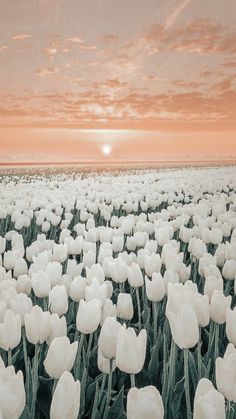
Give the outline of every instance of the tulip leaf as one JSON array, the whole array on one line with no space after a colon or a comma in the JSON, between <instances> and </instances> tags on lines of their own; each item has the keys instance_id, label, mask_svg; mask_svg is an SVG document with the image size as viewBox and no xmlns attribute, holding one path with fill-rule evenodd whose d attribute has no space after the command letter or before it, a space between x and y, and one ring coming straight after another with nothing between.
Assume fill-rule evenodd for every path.
<instances>
[{"instance_id":1,"label":"tulip leaf","mask_svg":"<svg viewBox=\"0 0 236 419\"><path fill-rule=\"evenodd\" d=\"M125 419L126 417L126 416L123 405L124 391L124 387L122 387L115 401L109 409L107 419Z\"/></svg>"},{"instance_id":2,"label":"tulip leaf","mask_svg":"<svg viewBox=\"0 0 236 419\"><path fill-rule=\"evenodd\" d=\"M31 415L28 407L26 405L20 417L20 419L31 419Z\"/></svg>"},{"instance_id":3,"label":"tulip leaf","mask_svg":"<svg viewBox=\"0 0 236 419\"><path fill-rule=\"evenodd\" d=\"M193 355L191 351L189 351L189 368L191 380L192 380L193 388L196 389L199 379L198 381L198 373L196 367L196 363L194 359Z\"/></svg>"},{"instance_id":4,"label":"tulip leaf","mask_svg":"<svg viewBox=\"0 0 236 419\"><path fill-rule=\"evenodd\" d=\"M172 401L171 404L171 409L173 417L173 419L178 419L180 416L180 409L181 405L182 397L184 393L184 377L179 381L177 382L174 388Z\"/></svg>"}]
</instances>

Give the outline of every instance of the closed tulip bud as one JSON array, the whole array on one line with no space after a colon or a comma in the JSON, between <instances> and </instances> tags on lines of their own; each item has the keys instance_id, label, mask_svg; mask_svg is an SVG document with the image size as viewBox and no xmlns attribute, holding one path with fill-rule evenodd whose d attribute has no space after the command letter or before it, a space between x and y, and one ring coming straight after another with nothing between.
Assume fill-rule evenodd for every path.
<instances>
[{"instance_id":1,"label":"closed tulip bud","mask_svg":"<svg viewBox=\"0 0 236 419\"><path fill-rule=\"evenodd\" d=\"M218 290L223 292L223 281L222 277L218 277L210 275L206 277L204 287L204 294L208 295L209 299L211 299L213 294L214 290Z\"/></svg>"},{"instance_id":2,"label":"closed tulip bud","mask_svg":"<svg viewBox=\"0 0 236 419\"><path fill-rule=\"evenodd\" d=\"M45 272L47 275L49 279L51 286L52 287L60 283L61 278L62 274L62 266L59 262L53 261L55 262L49 262L47 265Z\"/></svg>"},{"instance_id":3,"label":"closed tulip bud","mask_svg":"<svg viewBox=\"0 0 236 419\"><path fill-rule=\"evenodd\" d=\"M34 305L30 313L26 313L24 318L25 324L25 329L27 340L31 343L35 345L38 343L43 343L47 338L49 331L49 322L50 314L47 310L46 312L41 309L38 305Z\"/></svg>"},{"instance_id":4,"label":"closed tulip bud","mask_svg":"<svg viewBox=\"0 0 236 419\"><path fill-rule=\"evenodd\" d=\"M82 269L83 271L84 264L82 263L77 264L77 263L75 259L68 259L67 263L66 274L70 275L73 279L77 276L81 275Z\"/></svg>"},{"instance_id":5,"label":"closed tulip bud","mask_svg":"<svg viewBox=\"0 0 236 419\"><path fill-rule=\"evenodd\" d=\"M180 231L180 232L179 236L182 241L182 242L186 243L190 243L189 242L193 235L193 230L189 228L187 228L183 226L181 226Z\"/></svg>"},{"instance_id":6,"label":"closed tulip bud","mask_svg":"<svg viewBox=\"0 0 236 419\"><path fill-rule=\"evenodd\" d=\"M18 258L15 263L13 274L15 278L18 278L20 275L27 274L28 270L28 269L26 261L22 258Z\"/></svg>"},{"instance_id":7,"label":"closed tulip bud","mask_svg":"<svg viewBox=\"0 0 236 419\"><path fill-rule=\"evenodd\" d=\"M6 269L6 270L10 270L14 269L14 268L16 261L16 257L14 253L15 252L11 250L4 252L4 256L3 260L4 266Z\"/></svg>"},{"instance_id":8,"label":"closed tulip bud","mask_svg":"<svg viewBox=\"0 0 236 419\"><path fill-rule=\"evenodd\" d=\"M75 381L71 373L66 370L60 377L53 395L50 410L50 419L77 419L79 414L80 402L80 384L79 380Z\"/></svg>"},{"instance_id":9,"label":"closed tulip bud","mask_svg":"<svg viewBox=\"0 0 236 419\"><path fill-rule=\"evenodd\" d=\"M119 369L124 372L131 374L138 374L142 370L144 363L146 355L147 332L143 328L137 337L133 328L126 329L126 325L123 325L119 330L118 336L116 356L116 364Z\"/></svg>"},{"instance_id":10,"label":"closed tulip bud","mask_svg":"<svg viewBox=\"0 0 236 419\"><path fill-rule=\"evenodd\" d=\"M210 242L215 245L217 245L221 243L223 239L223 233L221 229L216 227L213 227L210 232Z\"/></svg>"},{"instance_id":11,"label":"closed tulip bud","mask_svg":"<svg viewBox=\"0 0 236 419\"><path fill-rule=\"evenodd\" d=\"M87 279L84 277L80 276L76 276L71 283L70 288L69 294L72 300L76 302L79 302L80 300L85 298L85 290L87 283Z\"/></svg>"},{"instance_id":12,"label":"closed tulip bud","mask_svg":"<svg viewBox=\"0 0 236 419\"><path fill-rule=\"evenodd\" d=\"M178 269L179 281L184 284L184 283L190 279L191 271L191 266L186 266L183 262Z\"/></svg>"},{"instance_id":13,"label":"closed tulip bud","mask_svg":"<svg viewBox=\"0 0 236 419\"><path fill-rule=\"evenodd\" d=\"M189 244L188 249L196 259L200 259L202 257L207 253L207 249L205 243L200 239L194 237L190 240Z\"/></svg>"},{"instance_id":14,"label":"closed tulip bud","mask_svg":"<svg viewBox=\"0 0 236 419\"><path fill-rule=\"evenodd\" d=\"M49 319L48 328L48 332L46 340L47 344L49 345L54 338L57 337L66 336L67 334L67 325L65 316L59 317L57 313L54 313L50 315Z\"/></svg>"},{"instance_id":15,"label":"closed tulip bud","mask_svg":"<svg viewBox=\"0 0 236 419\"><path fill-rule=\"evenodd\" d=\"M31 280L28 275L20 275L17 280L16 283L16 289L18 293L25 293L28 297L30 293L32 288L31 281Z\"/></svg>"},{"instance_id":16,"label":"closed tulip bud","mask_svg":"<svg viewBox=\"0 0 236 419\"><path fill-rule=\"evenodd\" d=\"M199 331L198 320L196 315L191 305L189 304L185 304L178 310L180 311L176 314L172 312L167 311L166 315L169 321L173 340L180 349L185 349L194 347L197 343L199 339Z\"/></svg>"},{"instance_id":17,"label":"closed tulip bud","mask_svg":"<svg viewBox=\"0 0 236 419\"><path fill-rule=\"evenodd\" d=\"M112 242L112 246L113 252L116 252L117 253L122 251L124 246L124 236L122 235L118 236L115 237L114 235Z\"/></svg>"},{"instance_id":18,"label":"closed tulip bud","mask_svg":"<svg viewBox=\"0 0 236 419\"><path fill-rule=\"evenodd\" d=\"M229 308L226 309L226 334L229 341L230 342L234 344L235 347L236 345L236 307L232 310Z\"/></svg>"},{"instance_id":19,"label":"closed tulip bud","mask_svg":"<svg viewBox=\"0 0 236 419\"><path fill-rule=\"evenodd\" d=\"M158 390L154 386L150 385L139 389L135 387L131 388L128 393L127 398L127 419L141 419L145 418L152 419L164 419L164 410L162 398Z\"/></svg>"},{"instance_id":20,"label":"closed tulip bud","mask_svg":"<svg viewBox=\"0 0 236 419\"><path fill-rule=\"evenodd\" d=\"M15 314L12 310L7 310L5 313L3 321L0 325L0 348L4 349L5 350L13 349L18 346L21 340L21 323L20 316Z\"/></svg>"},{"instance_id":21,"label":"closed tulip bud","mask_svg":"<svg viewBox=\"0 0 236 419\"><path fill-rule=\"evenodd\" d=\"M83 255L83 262L85 267L91 267L94 263L95 265L96 259L96 252L92 250L90 250L86 252Z\"/></svg>"},{"instance_id":22,"label":"closed tulip bud","mask_svg":"<svg viewBox=\"0 0 236 419\"><path fill-rule=\"evenodd\" d=\"M137 263L133 263L132 262L131 267L126 268L128 269L128 281L130 286L136 288L140 287L144 284L143 275L139 265Z\"/></svg>"},{"instance_id":23,"label":"closed tulip bud","mask_svg":"<svg viewBox=\"0 0 236 419\"><path fill-rule=\"evenodd\" d=\"M190 303L192 306L194 310L197 317L199 326L202 327L206 327L209 323L210 319L209 298L207 295L203 295L197 292L192 294L190 299Z\"/></svg>"},{"instance_id":24,"label":"closed tulip bud","mask_svg":"<svg viewBox=\"0 0 236 419\"><path fill-rule=\"evenodd\" d=\"M55 379L59 379L64 371L69 371L72 369L75 359L78 347L78 341L74 342L71 344L68 337L63 336L61 337L57 337L53 339L49 346L48 352L46 357L44 361L44 365L45 369L49 376Z\"/></svg>"},{"instance_id":25,"label":"closed tulip bud","mask_svg":"<svg viewBox=\"0 0 236 419\"><path fill-rule=\"evenodd\" d=\"M130 294L126 293L120 293L118 294L117 305L117 316L122 319L125 320L130 320L133 318L134 312L132 298Z\"/></svg>"},{"instance_id":26,"label":"closed tulip bud","mask_svg":"<svg viewBox=\"0 0 236 419\"><path fill-rule=\"evenodd\" d=\"M82 299L81 298L79 305L79 307L76 318L76 326L79 331L85 334L90 334L94 332L98 327L101 319L101 301L97 299L93 299L87 302L86 302Z\"/></svg>"},{"instance_id":27,"label":"closed tulip bud","mask_svg":"<svg viewBox=\"0 0 236 419\"><path fill-rule=\"evenodd\" d=\"M24 380L22 371L15 372L13 365L8 367L0 367L0 413L4 419L16 419L20 418L25 406L26 398L24 386Z\"/></svg>"},{"instance_id":28,"label":"closed tulip bud","mask_svg":"<svg viewBox=\"0 0 236 419\"><path fill-rule=\"evenodd\" d=\"M56 244L54 241L53 248L53 255L54 261L57 261L61 263L65 262L68 256L68 249L66 245L62 244Z\"/></svg>"},{"instance_id":29,"label":"closed tulip bud","mask_svg":"<svg viewBox=\"0 0 236 419\"><path fill-rule=\"evenodd\" d=\"M105 358L107 358L111 359L116 357L116 351L117 345L118 335L121 325L114 317L107 317L104 322L101 329L98 341L98 345L102 354Z\"/></svg>"},{"instance_id":30,"label":"closed tulip bud","mask_svg":"<svg viewBox=\"0 0 236 419\"><path fill-rule=\"evenodd\" d=\"M204 271L205 267L208 267L212 265L214 266L216 264L216 260L215 260L214 256L209 253L207 253L199 259L199 263L198 270L200 276L204 277Z\"/></svg>"},{"instance_id":31,"label":"closed tulip bud","mask_svg":"<svg viewBox=\"0 0 236 419\"><path fill-rule=\"evenodd\" d=\"M108 276L114 281L118 283L123 283L126 281L128 273L127 272L127 264L119 257L120 258L112 259L112 260L108 262L109 274Z\"/></svg>"},{"instance_id":32,"label":"closed tulip bud","mask_svg":"<svg viewBox=\"0 0 236 419\"><path fill-rule=\"evenodd\" d=\"M50 290L49 295L49 308L51 312L52 313L56 313L60 316L64 315L68 310L68 300L66 288L64 285L56 285Z\"/></svg>"},{"instance_id":33,"label":"closed tulip bud","mask_svg":"<svg viewBox=\"0 0 236 419\"><path fill-rule=\"evenodd\" d=\"M10 303L11 299L15 298L17 295L16 289L12 286L11 285L4 289L2 290L1 295L1 300L5 301L7 309L8 308L10 308ZM7 281L3 281L3 285L6 285L4 284L8 282ZM0 285L2 285L1 283Z\"/></svg>"},{"instance_id":34,"label":"closed tulip bud","mask_svg":"<svg viewBox=\"0 0 236 419\"><path fill-rule=\"evenodd\" d=\"M211 300L210 305L210 316L213 321L219 324L222 324L226 322L226 308L230 308L232 299L231 295L226 297L223 292L223 291L214 290Z\"/></svg>"},{"instance_id":35,"label":"closed tulip bud","mask_svg":"<svg viewBox=\"0 0 236 419\"><path fill-rule=\"evenodd\" d=\"M132 236L127 236L126 244L127 250L131 251L135 251L136 247L136 241L134 237Z\"/></svg>"},{"instance_id":36,"label":"closed tulip bud","mask_svg":"<svg viewBox=\"0 0 236 419\"><path fill-rule=\"evenodd\" d=\"M92 268L86 267L86 276L88 285L91 285L93 279L95 278L100 282L98 283L103 284L105 280L105 278L104 271L102 267L99 263L91 265L93 266L90 267Z\"/></svg>"},{"instance_id":37,"label":"closed tulip bud","mask_svg":"<svg viewBox=\"0 0 236 419\"><path fill-rule=\"evenodd\" d=\"M227 347L223 358L219 357L216 360L215 368L216 374L216 383L218 391L228 400L231 401L236 402L236 350L233 344L229 343Z\"/></svg>"},{"instance_id":38,"label":"closed tulip bud","mask_svg":"<svg viewBox=\"0 0 236 419\"><path fill-rule=\"evenodd\" d=\"M72 281L72 277L70 275L64 274L63 274L61 278L60 285L62 286L64 285L66 289L67 295L69 295L71 285Z\"/></svg>"},{"instance_id":39,"label":"closed tulip bud","mask_svg":"<svg viewBox=\"0 0 236 419\"><path fill-rule=\"evenodd\" d=\"M101 305L103 306L107 297L107 285L104 283L103 282L102 286L96 278L93 278L91 285L85 287L85 298L86 302L87 302L94 299L98 299L101 301Z\"/></svg>"},{"instance_id":40,"label":"closed tulip bud","mask_svg":"<svg viewBox=\"0 0 236 419\"><path fill-rule=\"evenodd\" d=\"M31 310L33 305L32 304L32 300L23 293L18 293L14 298L10 300L10 307L11 309L14 313L19 315L21 320L21 325L24 326L24 316L26 313L30 313Z\"/></svg>"},{"instance_id":41,"label":"closed tulip bud","mask_svg":"<svg viewBox=\"0 0 236 419\"><path fill-rule=\"evenodd\" d=\"M225 261L224 266L222 272L223 277L227 280L234 280L236 275L236 260L232 259L230 260L226 260L226 263Z\"/></svg>"},{"instance_id":42,"label":"closed tulip bud","mask_svg":"<svg viewBox=\"0 0 236 419\"><path fill-rule=\"evenodd\" d=\"M98 369L102 372L106 374L109 374L110 372L110 359L104 357L101 352L100 348L98 346L97 357L97 361ZM114 358L112 361L112 373L115 369L116 367L116 363Z\"/></svg>"},{"instance_id":43,"label":"closed tulip bud","mask_svg":"<svg viewBox=\"0 0 236 419\"><path fill-rule=\"evenodd\" d=\"M39 298L43 298L48 297L49 293L51 289L50 281L48 276L45 272L41 271L37 272L39 273L33 273L32 276L32 287L35 295Z\"/></svg>"},{"instance_id":44,"label":"closed tulip bud","mask_svg":"<svg viewBox=\"0 0 236 419\"><path fill-rule=\"evenodd\" d=\"M117 309L115 304L108 298L107 298L103 307L102 310L100 324L102 326L104 322L107 317L112 317L116 318L117 316Z\"/></svg>"},{"instance_id":45,"label":"closed tulip bud","mask_svg":"<svg viewBox=\"0 0 236 419\"><path fill-rule=\"evenodd\" d=\"M158 254L153 253L149 256L150 255L145 255L144 263L144 267L146 274L150 277L151 277L153 273L159 273L161 269L161 264L162 266L160 255Z\"/></svg>"},{"instance_id":46,"label":"closed tulip bud","mask_svg":"<svg viewBox=\"0 0 236 419\"><path fill-rule=\"evenodd\" d=\"M165 294L165 284L163 279L160 273L153 273L152 275L152 279L150 280L146 275L145 280L147 298L151 301L160 301L164 298Z\"/></svg>"},{"instance_id":47,"label":"closed tulip bud","mask_svg":"<svg viewBox=\"0 0 236 419\"><path fill-rule=\"evenodd\" d=\"M210 380L203 378L198 383L197 388L195 393L194 404L194 408L193 419L207 419L211 417L215 419L226 419L225 404L225 400L222 394L216 390Z\"/></svg>"}]
</instances>

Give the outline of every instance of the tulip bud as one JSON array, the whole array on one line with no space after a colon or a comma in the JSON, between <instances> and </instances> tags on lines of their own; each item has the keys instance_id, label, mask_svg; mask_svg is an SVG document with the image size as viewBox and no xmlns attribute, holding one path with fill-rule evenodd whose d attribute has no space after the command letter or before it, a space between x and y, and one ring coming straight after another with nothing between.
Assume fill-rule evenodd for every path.
<instances>
[{"instance_id":1,"label":"tulip bud","mask_svg":"<svg viewBox=\"0 0 236 419\"><path fill-rule=\"evenodd\" d=\"M113 317L107 317L104 322L101 329L100 334L98 341L98 345L102 354L105 358L107 358L111 359L116 357L116 352L118 336L119 330L121 326L121 324Z\"/></svg>"},{"instance_id":2,"label":"tulip bud","mask_svg":"<svg viewBox=\"0 0 236 419\"><path fill-rule=\"evenodd\" d=\"M0 325L0 348L4 349L5 350L13 349L18 346L21 340L21 320L19 315L15 315L15 313L11 310L7 310L5 313L3 321Z\"/></svg>"},{"instance_id":3,"label":"tulip bud","mask_svg":"<svg viewBox=\"0 0 236 419\"><path fill-rule=\"evenodd\" d=\"M102 310L100 324L102 326L104 322L107 317L114 317L116 320L117 314L117 309L115 304L108 298L107 298L103 307Z\"/></svg>"},{"instance_id":4,"label":"tulip bud","mask_svg":"<svg viewBox=\"0 0 236 419\"><path fill-rule=\"evenodd\" d=\"M145 281L147 298L151 301L160 301L164 298L165 294L165 284L163 279L160 273L153 273L152 275L152 279L150 280L146 275L145 277Z\"/></svg>"},{"instance_id":5,"label":"tulip bud","mask_svg":"<svg viewBox=\"0 0 236 419\"><path fill-rule=\"evenodd\" d=\"M210 380L203 378L198 383L197 388L195 393L194 404L194 410L193 419L207 419L211 417L215 419L226 419L225 406L225 400L222 394L216 390Z\"/></svg>"},{"instance_id":6,"label":"tulip bud","mask_svg":"<svg viewBox=\"0 0 236 419\"><path fill-rule=\"evenodd\" d=\"M229 341L230 342L234 344L235 347L236 345L236 307L232 310L229 308L226 309L226 334Z\"/></svg>"},{"instance_id":7,"label":"tulip bud","mask_svg":"<svg viewBox=\"0 0 236 419\"><path fill-rule=\"evenodd\" d=\"M210 319L209 298L207 295L203 295L197 292L198 293L193 293L190 298L190 303L194 310L197 317L199 326L202 327L206 327L209 323Z\"/></svg>"},{"instance_id":8,"label":"tulip bud","mask_svg":"<svg viewBox=\"0 0 236 419\"><path fill-rule=\"evenodd\" d=\"M142 286L144 282L143 279L143 275L139 265L136 263L132 263L131 267L127 267L128 277L128 281L131 287L137 288Z\"/></svg>"},{"instance_id":9,"label":"tulip bud","mask_svg":"<svg viewBox=\"0 0 236 419\"><path fill-rule=\"evenodd\" d=\"M48 352L46 357L44 361L44 365L45 369L49 376L55 379L59 379L64 371L69 371L72 369L75 359L78 347L78 341L74 342L71 344L68 337L63 336L61 337L57 337L53 339L49 346Z\"/></svg>"},{"instance_id":10,"label":"tulip bud","mask_svg":"<svg viewBox=\"0 0 236 419\"><path fill-rule=\"evenodd\" d=\"M204 294L208 295L208 296L211 300L214 290L218 290L223 292L223 281L222 277L217 277L211 275L206 277L204 287Z\"/></svg>"},{"instance_id":11,"label":"tulip bud","mask_svg":"<svg viewBox=\"0 0 236 419\"><path fill-rule=\"evenodd\" d=\"M31 280L28 275L20 275L17 280L16 283L16 289L18 293L25 293L28 297L31 291L32 286L31 285Z\"/></svg>"},{"instance_id":12,"label":"tulip bud","mask_svg":"<svg viewBox=\"0 0 236 419\"><path fill-rule=\"evenodd\" d=\"M46 312L41 309L38 305L34 305L30 313L26 313L24 317L25 324L25 328L26 336L29 342L35 345L38 343L43 343L47 338L49 331L49 322L50 314L47 310Z\"/></svg>"},{"instance_id":13,"label":"tulip bud","mask_svg":"<svg viewBox=\"0 0 236 419\"><path fill-rule=\"evenodd\" d=\"M150 277L151 277L153 273L159 273L161 269L161 264L162 266L160 255L158 254L153 253L149 256L150 255L145 255L144 262L144 267L146 274Z\"/></svg>"},{"instance_id":14,"label":"tulip bud","mask_svg":"<svg viewBox=\"0 0 236 419\"><path fill-rule=\"evenodd\" d=\"M154 386L150 385L139 389L135 387L131 388L128 393L127 398L127 419L138 419L149 418L164 419L164 410L162 398L158 390Z\"/></svg>"},{"instance_id":15,"label":"tulip bud","mask_svg":"<svg viewBox=\"0 0 236 419\"><path fill-rule=\"evenodd\" d=\"M80 402L80 384L79 380L75 381L71 373L66 370L60 377L53 395L50 410L50 419L77 419L79 414Z\"/></svg>"},{"instance_id":16,"label":"tulip bud","mask_svg":"<svg viewBox=\"0 0 236 419\"><path fill-rule=\"evenodd\" d=\"M13 274L15 278L17 278L21 275L27 274L28 270L27 264L25 260L22 258L18 258L15 263Z\"/></svg>"},{"instance_id":17,"label":"tulip bud","mask_svg":"<svg viewBox=\"0 0 236 419\"><path fill-rule=\"evenodd\" d=\"M33 273L32 276L32 287L35 294L38 298L43 298L48 296L51 288L50 281L46 273L42 271L37 272L39 273Z\"/></svg>"},{"instance_id":18,"label":"tulip bud","mask_svg":"<svg viewBox=\"0 0 236 419\"><path fill-rule=\"evenodd\" d=\"M68 300L66 288L64 285L56 285L50 290L49 295L49 308L51 312L52 313L56 313L60 316L61 316L67 312L68 308Z\"/></svg>"},{"instance_id":19,"label":"tulip bud","mask_svg":"<svg viewBox=\"0 0 236 419\"><path fill-rule=\"evenodd\" d=\"M233 260L226 260L226 263L225 261L224 266L222 272L223 277L227 280L234 280L236 275L236 260L232 259Z\"/></svg>"},{"instance_id":20,"label":"tulip bud","mask_svg":"<svg viewBox=\"0 0 236 419\"><path fill-rule=\"evenodd\" d=\"M216 382L218 391L224 396L227 400L236 402L236 350L233 344L229 343L227 347L223 358L219 357L216 360L216 365L215 363L216 371Z\"/></svg>"},{"instance_id":21,"label":"tulip bud","mask_svg":"<svg viewBox=\"0 0 236 419\"><path fill-rule=\"evenodd\" d=\"M224 294L223 291L214 290L211 300L210 305L210 316L213 321L219 324L222 324L226 322L226 309L231 307L231 302L232 298L231 296L227 296L227 298Z\"/></svg>"},{"instance_id":22,"label":"tulip bud","mask_svg":"<svg viewBox=\"0 0 236 419\"><path fill-rule=\"evenodd\" d=\"M133 318L134 312L132 298L130 294L126 293L120 293L118 294L117 305L117 316L122 319L125 320L130 320Z\"/></svg>"},{"instance_id":23,"label":"tulip bud","mask_svg":"<svg viewBox=\"0 0 236 419\"><path fill-rule=\"evenodd\" d=\"M91 285L87 285L85 289L85 298L86 302L87 302L94 299L98 299L101 301L101 305L103 306L107 297L107 286L104 282L101 286L97 278L93 278Z\"/></svg>"},{"instance_id":24,"label":"tulip bud","mask_svg":"<svg viewBox=\"0 0 236 419\"><path fill-rule=\"evenodd\" d=\"M76 318L76 326L79 331L85 334L90 334L94 332L98 327L101 319L101 301L97 299L93 299L87 302L86 302L82 299L81 298L79 305L79 307Z\"/></svg>"},{"instance_id":25,"label":"tulip bud","mask_svg":"<svg viewBox=\"0 0 236 419\"><path fill-rule=\"evenodd\" d=\"M193 309L190 304L184 304L176 315L174 312L167 311L166 316L168 318L170 325L173 340L180 349L185 349L194 347L197 343L199 339L199 331L198 320L196 315Z\"/></svg>"},{"instance_id":26,"label":"tulip bud","mask_svg":"<svg viewBox=\"0 0 236 419\"><path fill-rule=\"evenodd\" d=\"M10 366L6 368L4 366L0 367L0 415L5 419L16 419L20 417L23 411L25 406L26 398L24 386L24 380L22 371L15 372L14 366Z\"/></svg>"},{"instance_id":27,"label":"tulip bud","mask_svg":"<svg viewBox=\"0 0 236 419\"><path fill-rule=\"evenodd\" d=\"M47 265L45 272L47 275L49 279L51 286L52 287L60 283L60 281L62 274L62 266L59 262L53 261L55 262L49 262Z\"/></svg>"},{"instance_id":28,"label":"tulip bud","mask_svg":"<svg viewBox=\"0 0 236 419\"><path fill-rule=\"evenodd\" d=\"M59 317L57 313L54 313L50 315L48 325L48 334L46 340L47 344L49 345L54 338L57 337L66 336L67 334L67 325L65 316Z\"/></svg>"},{"instance_id":29,"label":"tulip bud","mask_svg":"<svg viewBox=\"0 0 236 419\"><path fill-rule=\"evenodd\" d=\"M119 369L124 372L131 374L138 374L142 370L144 363L146 355L147 332L143 328L137 337L133 328L126 329L125 323L119 330L118 336L116 356L116 364Z\"/></svg>"},{"instance_id":30,"label":"tulip bud","mask_svg":"<svg viewBox=\"0 0 236 419\"><path fill-rule=\"evenodd\" d=\"M88 285L91 285L93 279L95 278L100 282L98 283L103 284L105 280L105 278L104 271L102 267L99 263L91 265L93 266L90 267L92 268L86 267L86 276Z\"/></svg>"},{"instance_id":31,"label":"tulip bud","mask_svg":"<svg viewBox=\"0 0 236 419\"><path fill-rule=\"evenodd\" d=\"M85 298L85 290L87 283L87 279L84 277L80 276L76 276L71 283L70 288L69 294L72 300L76 302L79 302L80 300Z\"/></svg>"},{"instance_id":32,"label":"tulip bud","mask_svg":"<svg viewBox=\"0 0 236 419\"><path fill-rule=\"evenodd\" d=\"M19 315L21 320L21 325L24 326L24 316L26 313L30 313L31 310L33 305L32 304L32 300L23 293L18 293L14 298L10 300L10 307L11 309L14 313Z\"/></svg>"}]
</instances>

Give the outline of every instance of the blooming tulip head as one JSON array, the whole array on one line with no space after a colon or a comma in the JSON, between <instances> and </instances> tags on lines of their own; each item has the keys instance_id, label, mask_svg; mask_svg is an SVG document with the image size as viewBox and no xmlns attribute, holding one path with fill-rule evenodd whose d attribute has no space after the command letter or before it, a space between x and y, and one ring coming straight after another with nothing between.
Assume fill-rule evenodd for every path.
<instances>
[{"instance_id":1,"label":"blooming tulip head","mask_svg":"<svg viewBox=\"0 0 236 419\"><path fill-rule=\"evenodd\" d=\"M146 355L147 333L145 329L141 330L141 331L137 337L135 331L132 327L127 329L124 324L119 330L117 345L116 356L116 365L120 370L130 374L138 374L142 370Z\"/></svg>"},{"instance_id":2,"label":"blooming tulip head","mask_svg":"<svg viewBox=\"0 0 236 419\"><path fill-rule=\"evenodd\" d=\"M59 418L68 419L77 419L79 413L80 403L80 384L79 380L75 381L71 373L67 371L65 371L60 377L55 390L53 396L50 409L50 419L61 419Z\"/></svg>"},{"instance_id":3,"label":"blooming tulip head","mask_svg":"<svg viewBox=\"0 0 236 419\"><path fill-rule=\"evenodd\" d=\"M193 419L207 419L211 417L215 419L226 419L225 406L225 400L223 395L215 389L213 385L210 380L204 378L199 381L195 394L194 403L194 410Z\"/></svg>"},{"instance_id":4,"label":"blooming tulip head","mask_svg":"<svg viewBox=\"0 0 236 419\"><path fill-rule=\"evenodd\" d=\"M26 400L24 385L24 380L22 371L15 372L14 366L10 366L6 368L4 366L0 366L0 411L3 418L10 419L16 419L20 417L24 409Z\"/></svg>"},{"instance_id":5,"label":"blooming tulip head","mask_svg":"<svg viewBox=\"0 0 236 419\"><path fill-rule=\"evenodd\" d=\"M55 379L59 379L64 371L69 371L72 369L75 359L77 351L78 346L78 342L73 342L71 345L68 337L64 336L61 337L57 337L52 340L49 346L48 352L46 357L44 361L45 370L46 370L49 376Z\"/></svg>"},{"instance_id":6,"label":"blooming tulip head","mask_svg":"<svg viewBox=\"0 0 236 419\"><path fill-rule=\"evenodd\" d=\"M82 298L79 304L79 307L76 318L76 326L79 331L85 334L90 334L94 332L98 327L101 319L101 301L97 299L93 299L87 302L85 302Z\"/></svg>"},{"instance_id":7,"label":"blooming tulip head","mask_svg":"<svg viewBox=\"0 0 236 419\"><path fill-rule=\"evenodd\" d=\"M217 388L224 396L227 400L236 402L236 350L233 344L229 343L227 347L223 358L219 357L216 360L215 369L216 367L216 380Z\"/></svg>"},{"instance_id":8,"label":"blooming tulip head","mask_svg":"<svg viewBox=\"0 0 236 419\"><path fill-rule=\"evenodd\" d=\"M134 387L129 390L127 397L127 419L141 419L145 418L152 419L164 419L164 410L162 398L158 390L153 386L148 386L139 389Z\"/></svg>"}]
</instances>

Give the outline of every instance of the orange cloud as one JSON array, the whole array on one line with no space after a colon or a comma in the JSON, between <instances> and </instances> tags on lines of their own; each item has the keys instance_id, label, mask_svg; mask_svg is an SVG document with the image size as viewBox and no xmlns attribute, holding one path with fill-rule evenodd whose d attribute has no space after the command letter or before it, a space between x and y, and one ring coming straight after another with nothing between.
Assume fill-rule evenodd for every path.
<instances>
[{"instance_id":1,"label":"orange cloud","mask_svg":"<svg viewBox=\"0 0 236 419\"><path fill-rule=\"evenodd\" d=\"M21 33L19 34L13 35L11 36L11 40L24 40L28 39L32 37L32 34L26 33Z\"/></svg>"}]
</instances>

